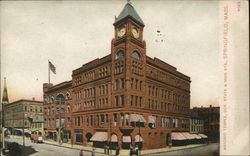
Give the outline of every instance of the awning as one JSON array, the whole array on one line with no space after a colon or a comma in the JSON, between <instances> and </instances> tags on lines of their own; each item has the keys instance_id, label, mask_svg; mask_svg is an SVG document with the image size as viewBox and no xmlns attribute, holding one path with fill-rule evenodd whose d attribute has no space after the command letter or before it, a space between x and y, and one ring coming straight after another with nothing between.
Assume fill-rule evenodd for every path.
<instances>
[{"instance_id":1,"label":"awning","mask_svg":"<svg viewBox=\"0 0 250 156\"><path fill-rule=\"evenodd\" d=\"M136 114L130 114L130 117L129 118L130 122L146 122L146 121L142 115Z\"/></svg>"},{"instance_id":2,"label":"awning","mask_svg":"<svg viewBox=\"0 0 250 156\"><path fill-rule=\"evenodd\" d=\"M192 139L196 139L194 136L187 132L185 132L181 134L184 135L186 138L191 140Z\"/></svg>"},{"instance_id":3,"label":"awning","mask_svg":"<svg viewBox=\"0 0 250 156\"><path fill-rule=\"evenodd\" d=\"M31 131L27 129L24 129L24 133L28 133L31 134ZM14 129L21 132L23 132L23 129Z\"/></svg>"},{"instance_id":4,"label":"awning","mask_svg":"<svg viewBox=\"0 0 250 156\"><path fill-rule=\"evenodd\" d=\"M131 141L131 136L123 136L122 138L122 142L126 143L130 143Z\"/></svg>"},{"instance_id":5,"label":"awning","mask_svg":"<svg viewBox=\"0 0 250 156\"><path fill-rule=\"evenodd\" d=\"M186 140L187 138L185 136L178 132L175 132L171 133L171 139L174 140Z\"/></svg>"},{"instance_id":6,"label":"awning","mask_svg":"<svg viewBox=\"0 0 250 156\"><path fill-rule=\"evenodd\" d=\"M111 137L111 142L118 142L118 140L117 135L113 134Z\"/></svg>"},{"instance_id":7,"label":"awning","mask_svg":"<svg viewBox=\"0 0 250 156\"><path fill-rule=\"evenodd\" d=\"M155 119L154 121L153 116L148 116L148 123L153 123L151 124L155 123Z\"/></svg>"},{"instance_id":8,"label":"awning","mask_svg":"<svg viewBox=\"0 0 250 156\"><path fill-rule=\"evenodd\" d=\"M140 135L136 135L135 138L135 142L143 142L144 141L142 137Z\"/></svg>"},{"instance_id":9,"label":"awning","mask_svg":"<svg viewBox=\"0 0 250 156\"><path fill-rule=\"evenodd\" d=\"M102 142L107 141L107 132L96 132L91 138L90 140L93 141L97 141Z\"/></svg>"},{"instance_id":10,"label":"awning","mask_svg":"<svg viewBox=\"0 0 250 156\"><path fill-rule=\"evenodd\" d=\"M190 134L193 136L197 139L201 139L201 137L199 135L195 134Z\"/></svg>"},{"instance_id":11,"label":"awning","mask_svg":"<svg viewBox=\"0 0 250 156\"><path fill-rule=\"evenodd\" d=\"M197 134L201 137L203 138L207 138L209 137L204 134Z\"/></svg>"},{"instance_id":12,"label":"awning","mask_svg":"<svg viewBox=\"0 0 250 156\"><path fill-rule=\"evenodd\" d=\"M24 129L24 133L28 133L31 134L31 131L27 129Z\"/></svg>"}]
</instances>

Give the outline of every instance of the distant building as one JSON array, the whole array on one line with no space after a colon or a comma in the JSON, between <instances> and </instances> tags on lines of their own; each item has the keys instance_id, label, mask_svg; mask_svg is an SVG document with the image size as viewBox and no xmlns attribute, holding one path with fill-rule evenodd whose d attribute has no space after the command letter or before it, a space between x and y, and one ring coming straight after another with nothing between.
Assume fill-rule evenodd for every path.
<instances>
[{"instance_id":1,"label":"distant building","mask_svg":"<svg viewBox=\"0 0 250 156\"><path fill-rule=\"evenodd\" d=\"M59 138L61 138L63 142L66 142L71 143L71 136L73 129L71 121L72 119L72 88L72 83L73 82L69 81L67 82L63 82L59 84L53 86L52 84L45 84L43 85L44 97L44 115L45 131L45 135L47 139L51 139L59 142ZM58 133L61 133L60 137L59 137Z\"/></svg>"},{"instance_id":2,"label":"distant building","mask_svg":"<svg viewBox=\"0 0 250 156\"><path fill-rule=\"evenodd\" d=\"M201 116L204 120L204 132L207 136L208 135L209 140L215 141L219 141L220 133L220 107L214 107L211 105L208 107L194 107L193 110L197 111L199 116Z\"/></svg>"},{"instance_id":3,"label":"distant building","mask_svg":"<svg viewBox=\"0 0 250 156\"><path fill-rule=\"evenodd\" d=\"M191 109L190 120L190 133L199 134L203 134L204 132L204 119L200 116L198 115L198 111L196 110Z\"/></svg>"},{"instance_id":4,"label":"distant building","mask_svg":"<svg viewBox=\"0 0 250 156\"><path fill-rule=\"evenodd\" d=\"M43 102L41 101L35 101L35 99L31 100L22 99L17 101L4 105L4 121L5 127L11 130L12 131L15 129L23 129L21 128L29 129L29 131L35 131L43 133Z\"/></svg>"}]
</instances>

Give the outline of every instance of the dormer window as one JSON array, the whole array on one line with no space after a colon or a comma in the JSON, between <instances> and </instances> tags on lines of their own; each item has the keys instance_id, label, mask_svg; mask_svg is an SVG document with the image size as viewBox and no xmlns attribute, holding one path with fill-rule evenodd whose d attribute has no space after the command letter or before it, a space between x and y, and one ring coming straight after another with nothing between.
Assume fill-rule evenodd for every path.
<instances>
[{"instance_id":1,"label":"dormer window","mask_svg":"<svg viewBox=\"0 0 250 156\"><path fill-rule=\"evenodd\" d=\"M115 59L119 59L124 58L124 51L121 50L117 52Z\"/></svg>"},{"instance_id":2,"label":"dormer window","mask_svg":"<svg viewBox=\"0 0 250 156\"><path fill-rule=\"evenodd\" d=\"M134 58L138 60L141 60L141 56L139 52L137 51L133 51L132 56Z\"/></svg>"}]
</instances>

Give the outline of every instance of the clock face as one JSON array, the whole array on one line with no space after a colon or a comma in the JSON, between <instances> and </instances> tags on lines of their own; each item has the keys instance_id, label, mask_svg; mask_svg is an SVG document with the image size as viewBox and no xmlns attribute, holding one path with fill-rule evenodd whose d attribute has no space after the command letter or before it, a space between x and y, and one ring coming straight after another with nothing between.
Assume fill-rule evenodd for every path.
<instances>
[{"instance_id":1,"label":"clock face","mask_svg":"<svg viewBox=\"0 0 250 156\"><path fill-rule=\"evenodd\" d=\"M118 29L117 33L118 37L123 37L126 33L126 25L121 26L123 27L118 28Z\"/></svg>"},{"instance_id":2,"label":"clock face","mask_svg":"<svg viewBox=\"0 0 250 156\"><path fill-rule=\"evenodd\" d=\"M139 29L137 27L133 26L131 31L132 31L133 36L136 38L140 37L139 36Z\"/></svg>"}]
</instances>

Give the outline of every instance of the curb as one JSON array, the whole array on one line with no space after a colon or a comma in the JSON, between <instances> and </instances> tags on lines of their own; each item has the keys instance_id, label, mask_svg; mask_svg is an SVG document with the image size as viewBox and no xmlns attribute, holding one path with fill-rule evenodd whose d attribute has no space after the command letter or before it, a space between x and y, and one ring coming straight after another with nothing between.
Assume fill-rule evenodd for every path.
<instances>
[{"instance_id":1,"label":"curb","mask_svg":"<svg viewBox=\"0 0 250 156\"><path fill-rule=\"evenodd\" d=\"M174 150L168 151L157 152L145 154L140 154L145 156L148 155L155 154L166 153L171 152L184 150L188 149L192 149L201 147L206 146L211 144L204 144L202 145L193 147L181 149Z\"/></svg>"}]
</instances>

